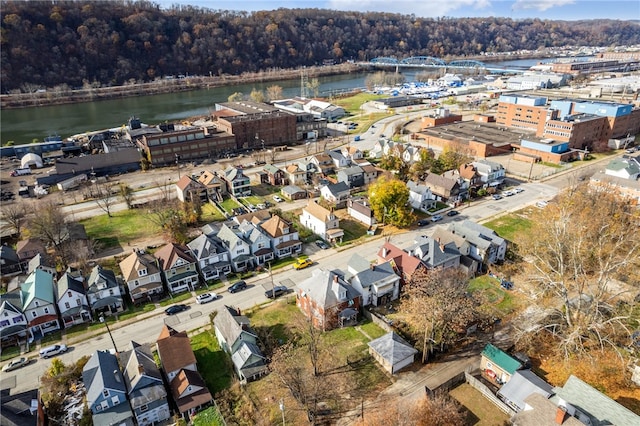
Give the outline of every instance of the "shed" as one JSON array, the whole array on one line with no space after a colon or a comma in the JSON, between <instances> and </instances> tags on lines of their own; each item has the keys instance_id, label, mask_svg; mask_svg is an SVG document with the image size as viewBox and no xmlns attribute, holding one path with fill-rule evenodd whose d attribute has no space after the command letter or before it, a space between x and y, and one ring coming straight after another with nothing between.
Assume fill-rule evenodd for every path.
<instances>
[{"instance_id":1,"label":"shed","mask_svg":"<svg viewBox=\"0 0 640 426\"><path fill-rule=\"evenodd\" d=\"M307 197L307 194L305 190L297 186L293 185L289 185L281 188L281 193L286 199L292 200L303 199Z\"/></svg>"},{"instance_id":2,"label":"shed","mask_svg":"<svg viewBox=\"0 0 640 426\"><path fill-rule=\"evenodd\" d=\"M492 344L488 343L485 347L481 354L481 369L484 375L498 385L502 385L508 383L514 373L518 370L522 368L522 364L514 358Z\"/></svg>"},{"instance_id":3,"label":"shed","mask_svg":"<svg viewBox=\"0 0 640 426\"><path fill-rule=\"evenodd\" d=\"M533 393L537 393L547 398L554 394L553 387L535 374L530 370L519 370L514 373L510 381L498 391L498 396L517 412L525 409L525 399Z\"/></svg>"},{"instance_id":4,"label":"shed","mask_svg":"<svg viewBox=\"0 0 640 426\"><path fill-rule=\"evenodd\" d=\"M369 348L369 352L386 370L393 374L413 363L415 355L418 351L416 349L394 332L390 332L379 338L375 339L368 343Z\"/></svg>"},{"instance_id":5,"label":"shed","mask_svg":"<svg viewBox=\"0 0 640 426\"><path fill-rule=\"evenodd\" d=\"M32 166L36 168L42 168L43 166L43 162L42 158L38 155L34 153L27 153L20 160L22 169L23 168L28 168Z\"/></svg>"}]
</instances>

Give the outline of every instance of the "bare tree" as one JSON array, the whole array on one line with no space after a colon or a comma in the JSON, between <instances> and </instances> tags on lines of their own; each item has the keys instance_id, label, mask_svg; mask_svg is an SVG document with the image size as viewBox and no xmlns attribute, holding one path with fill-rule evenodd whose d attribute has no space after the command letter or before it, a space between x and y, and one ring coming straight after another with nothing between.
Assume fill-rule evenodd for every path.
<instances>
[{"instance_id":1,"label":"bare tree","mask_svg":"<svg viewBox=\"0 0 640 426\"><path fill-rule=\"evenodd\" d=\"M51 202L38 205L37 214L32 216L27 226L32 235L40 239L46 244L54 248L55 252L61 259L64 264L68 264L70 256L66 249L65 241L69 240L69 231L65 219L65 215L57 205ZM36 210L34 205L34 211Z\"/></svg>"},{"instance_id":2,"label":"bare tree","mask_svg":"<svg viewBox=\"0 0 640 426\"><path fill-rule=\"evenodd\" d=\"M112 216L112 209L117 200L116 194L118 190L116 184L108 181L98 182L95 185L95 189L94 194L95 198L94 201L108 216L110 219Z\"/></svg>"},{"instance_id":3,"label":"bare tree","mask_svg":"<svg viewBox=\"0 0 640 426\"><path fill-rule=\"evenodd\" d=\"M125 183L120 183L119 186L119 194L123 199L127 205L128 210L133 208L134 193L133 190L130 186Z\"/></svg>"},{"instance_id":4,"label":"bare tree","mask_svg":"<svg viewBox=\"0 0 640 426\"><path fill-rule=\"evenodd\" d=\"M399 426L456 426L465 424L466 416L457 402L444 393L438 393L432 396L425 396L416 400L406 400L398 397L390 401L385 399L384 404L363 410L363 416L356 422L356 426L369 426L385 424Z\"/></svg>"},{"instance_id":5,"label":"bare tree","mask_svg":"<svg viewBox=\"0 0 640 426\"><path fill-rule=\"evenodd\" d=\"M422 361L426 362L430 353L439 345L441 350L446 345L452 343L456 338L475 317L476 302L467 296L467 280L464 274L459 270L445 269L419 273L407 287L401 303L401 309L406 315L406 321L415 332L416 337L422 347L423 356Z\"/></svg>"},{"instance_id":6,"label":"bare tree","mask_svg":"<svg viewBox=\"0 0 640 426\"><path fill-rule=\"evenodd\" d=\"M22 230L27 221L27 209L24 203L20 202L5 204L0 208L0 213L3 220L7 222L16 232L19 238L20 238Z\"/></svg>"},{"instance_id":7,"label":"bare tree","mask_svg":"<svg viewBox=\"0 0 640 426\"><path fill-rule=\"evenodd\" d=\"M272 101L280 99L282 99L283 95L282 94L282 87L277 85L273 85L266 88L266 94L267 100Z\"/></svg>"},{"instance_id":8,"label":"bare tree","mask_svg":"<svg viewBox=\"0 0 640 426\"><path fill-rule=\"evenodd\" d=\"M633 295L638 289L628 285L612 285L616 279L625 279L640 270L640 240L637 236L640 229L640 218L637 208L626 199L619 197L613 188L605 187L597 189L571 187L543 210L532 217L534 224L531 229L516 240L527 263L527 272L533 285L533 304L546 313L535 322L520 323L521 332L528 334L548 331L558 339L558 348L565 358L576 356L588 356L592 350L615 349L628 345L630 334L628 326L629 313L620 308L624 294Z\"/></svg>"}]
</instances>

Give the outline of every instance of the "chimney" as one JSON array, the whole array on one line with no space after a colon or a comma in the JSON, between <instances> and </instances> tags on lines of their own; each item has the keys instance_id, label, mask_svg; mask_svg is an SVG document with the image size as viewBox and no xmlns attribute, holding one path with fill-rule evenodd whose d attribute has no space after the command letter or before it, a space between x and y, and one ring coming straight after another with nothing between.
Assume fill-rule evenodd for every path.
<instances>
[{"instance_id":1,"label":"chimney","mask_svg":"<svg viewBox=\"0 0 640 426\"><path fill-rule=\"evenodd\" d=\"M373 271L375 270L375 264L371 263L373 264L370 264L370 268L372 272Z\"/></svg>"},{"instance_id":2,"label":"chimney","mask_svg":"<svg viewBox=\"0 0 640 426\"><path fill-rule=\"evenodd\" d=\"M559 425L563 424L566 416L566 408L562 406L558 406L557 409L556 414L555 423Z\"/></svg>"},{"instance_id":3,"label":"chimney","mask_svg":"<svg viewBox=\"0 0 640 426\"><path fill-rule=\"evenodd\" d=\"M383 247L382 250L382 257L385 258L386 258L388 253L388 249L385 247Z\"/></svg>"},{"instance_id":4,"label":"chimney","mask_svg":"<svg viewBox=\"0 0 640 426\"><path fill-rule=\"evenodd\" d=\"M236 308L237 316L241 316L241 312L240 308Z\"/></svg>"},{"instance_id":5,"label":"chimney","mask_svg":"<svg viewBox=\"0 0 640 426\"><path fill-rule=\"evenodd\" d=\"M333 282L336 283L338 282L338 277L339 276L335 275L333 277Z\"/></svg>"},{"instance_id":6,"label":"chimney","mask_svg":"<svg viewBox=\"0 0 640 426\"><path fill-rule=\"evenodd\" d=\"M116 369L114 370L113 371L114 377L116 381L116 382L120 383L121 382L119 372L120 371Z\"/></svg>"},{"instance_id":7,"label":"chimney","mask_svg":"<svg viewBox=\"0 0 640 426\"><path fill-rule=\"evenodd\" d=\"M138 367L138 373L140 374L144 374L145 370L144 371L144 366L141 364L139 364Z\"/></svg>"}]
</instances>

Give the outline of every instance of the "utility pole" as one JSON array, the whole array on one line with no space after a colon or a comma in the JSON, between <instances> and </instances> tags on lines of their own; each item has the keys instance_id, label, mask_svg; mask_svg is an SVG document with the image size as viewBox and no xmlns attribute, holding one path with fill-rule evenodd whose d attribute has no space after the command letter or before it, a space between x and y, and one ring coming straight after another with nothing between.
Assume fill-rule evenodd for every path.
<instances>
[{"instance_id":1,"label":"utility pole","mask_svg":"<svg viewBox=\"0 0 640 426\"><path fill-rule=\"evenodd\" d=\"M103 315L99 315L101 316L99 318L100 322L104 323L107 329L109 335L111 339L115 352L118 353L118 351L113 337L107 321Z\"/></svg>"}]
</instances>

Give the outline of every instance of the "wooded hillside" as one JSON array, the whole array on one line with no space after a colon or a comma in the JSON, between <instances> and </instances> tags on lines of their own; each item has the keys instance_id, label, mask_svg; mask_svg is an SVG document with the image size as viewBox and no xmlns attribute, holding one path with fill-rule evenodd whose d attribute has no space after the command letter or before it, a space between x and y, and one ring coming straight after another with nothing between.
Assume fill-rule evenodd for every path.
<instances>
[{"instance_id":1,"label":"wooded hillside","mask_svg":"<svg viewBox=\"0 0 640 426\"><path fill-rule=\"evenodd\" d=\"M630 21L573 21L512 20L505 18L427 19L388 13L366 13L311 9L290 9L245 13L180 6L165 11L152 2L80 1L3 1L1 15L1 76L2 92L67 85L73 88L89 85L123 84L128 81L142 82L169 75L208 75L236 74L276 68L291 68L320 64L324 61L366 60L380 56L405 57L419 55L444 57L569 45L609 46L640 43L640 26Z\"/></svg>"}]
</instances>

